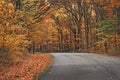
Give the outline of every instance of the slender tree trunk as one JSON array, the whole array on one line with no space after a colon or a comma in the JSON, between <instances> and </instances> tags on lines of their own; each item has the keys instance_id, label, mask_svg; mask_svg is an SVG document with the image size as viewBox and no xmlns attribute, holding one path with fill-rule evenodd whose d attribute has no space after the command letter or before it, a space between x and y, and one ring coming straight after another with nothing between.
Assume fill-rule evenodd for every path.
<instances>
[{"instance_id":1,"label":"slender tree trunk","mask_svg":"<svg viewBox=\"0 0 120 80\"><path fill-rule=\"evenodd\" d=\"M21 10L21 0L15 0L15 10Z\"/></svg>"},{"instance_id":2,"label":"slender tree trunk","mask_svg":"<svg viewBox=\"0 0 120 80\"><path fill-rule=\"evenodd\" d=\"M35 42L33 42L33 55L35 52Z\"/></svg>"}]
</instances>

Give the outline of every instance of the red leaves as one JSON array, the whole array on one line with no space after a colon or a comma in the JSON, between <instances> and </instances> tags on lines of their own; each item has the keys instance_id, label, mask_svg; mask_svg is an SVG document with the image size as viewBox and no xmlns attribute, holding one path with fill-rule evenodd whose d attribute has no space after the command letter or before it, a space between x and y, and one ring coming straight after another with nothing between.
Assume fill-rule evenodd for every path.
<instances>
[{"instance_id":1,"label":"red leaves","mask_svg":"<svg viewBox=\"0 0 120 80\"><path fill-rule=\"evenodd\" d=\"M0 80L18 80L16 79L21 80L32 80L35 75L41 72L49 65L51 65L52 61L52 59L50 55L46 54L29 54L25 60L21 62L17 63L19 64L14 64L9 67L7 66L0 66Z\"/></svg>"}]
</instances>

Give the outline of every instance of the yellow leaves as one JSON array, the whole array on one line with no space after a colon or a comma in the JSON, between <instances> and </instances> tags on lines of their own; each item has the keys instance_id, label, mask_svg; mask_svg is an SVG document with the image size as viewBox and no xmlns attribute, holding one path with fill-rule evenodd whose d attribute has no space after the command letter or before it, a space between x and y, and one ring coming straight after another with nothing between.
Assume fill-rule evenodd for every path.
<instances>
[{"instance_id":1,"label":"yellow leaves","mask_svg":"<svg viewBox=\"0 0 120 80\"><path fill-rule=\"evenodd\" d=\"M95 35L99 36L105 34L102 32L100 32Z\"/></svg>"},{"instance_id":2,"label":"yellow leaves","mask_svg":"<svg viewBox=\"0 0 120 80\"><path fill-rule=\"evenodd\" d=\"M65 9L63 8L58 9L55 13L55 17L59 17L63 18L67 17L67 14L65 14Z\"/></svg>"},{"instance_id":3,"label":"yellow leaves","mask_svg":"<svg viewBox=\"0 0 120 80\"><path fill-rule=\"evenodd\" d=\"M8 3L8 9L13 9L14 7L12 3Z\"/></svg>"},{"instance_id":4,"label":"yellow leaves","mask_svg":"<svg viewBox=\"0 0 120 80\"><path fill-rule=\"evenodd\" d=\"M0 0L0 4L4 5L5 3L5 1L4 0Z\"/></svg>"},{"instance_id":5,"label":"yellow leaves","mask_svg":"<svg viewBox=\"0 0 120 80\"><path fill-rule=\"evenodd\" d=\"M104 41L100 41L95 43L96 45L100 45L100 44L104 43Z\"/></svg>"},{"instance_id":6,"label":"yellow leaves","mask_svg":"<svg viewBox=\"0 0 120 80\"><path fill-rule=\"evenodd\" d=\"M8 23L7 21L6 26L9 26L9 22Z\"/></svg>"},{"instance_id":7,"label":"yellow leaves","mask_svg":"<svg viewBox=\"0 0 120 80\"><path fill-rule=\"evenodd\" d=\"M14 9L14 7L12 3L9 3L4 1L0 1L0 14L3 15L7 14L8 15L12 13Z\"/></svg>"},{"instance_id":8,"label":"yellow leaves","mask_svg":"<svg viewBox=\"0 0 120 80\"><path fill-rule=\"evenodd\" d=\"M28 19L29 23L34 23L34 21L30 16Z\"/></svg>"},{"instance_id":9,"label":"yellow leaves","mask_svg":"<svg viewBox=\"0 0 120 80\"><path fill-rule=\"evenodd\" d=\"M63 33L69 34L68 33L70 32L66 29L64 29Z\"/></svg>"},{"instance_id":10,"label":"yellow leaves","mask_svg":"<svg viewBox=\"0 0 120 80\"><path fill-rule=\"evenodd\" d=\"M0 29L0 48L5 47L3 48L7 49L7 52L8 53L10 53L6 56L11 56L13 58L11 59L17 60L17 57L23 54L21 52L25 51L26 48L28 44L30 44L28 40L26 38L26 33L24 28L20 26L16 25L10 25L10 23L9 22L5 20L4 23L5 24L1 24ZM5 57L4 53L5 53L6 53L6 51L5 52L4 51L0 54L3 54ZM8 59L7 57L6 59Z\"/></svg>"}]
</instances>

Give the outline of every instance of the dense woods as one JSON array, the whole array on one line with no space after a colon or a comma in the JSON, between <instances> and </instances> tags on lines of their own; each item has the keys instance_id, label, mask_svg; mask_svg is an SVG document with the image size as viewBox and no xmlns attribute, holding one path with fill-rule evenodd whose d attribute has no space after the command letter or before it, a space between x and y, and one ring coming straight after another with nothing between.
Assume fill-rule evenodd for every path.
<instances>
[{"instance_id":1,"label":"dense woods","mask_svg":"<svg viewBox=\"0 0 120 80\"><path fill-rule=\"evenodd\" d=\"M11 62L18 61L26 55L26 53L45 52L80 52L101 53L106 53L112 55L120 55L120 1L118 0L0 0L0 62L8 63Z\"/></svg>"}]
</instances>

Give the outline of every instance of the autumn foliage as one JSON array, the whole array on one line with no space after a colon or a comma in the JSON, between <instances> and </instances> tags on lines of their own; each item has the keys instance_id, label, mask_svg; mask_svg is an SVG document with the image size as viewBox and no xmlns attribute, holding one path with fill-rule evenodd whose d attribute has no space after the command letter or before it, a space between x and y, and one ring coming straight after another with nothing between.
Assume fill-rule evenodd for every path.
<instances>
[{"instance_id":1,"label":"autumn foliage","mask_svg":"<svg viewBox=\"0 0 120 80\"><path fill-rule=\"evenodd\" d=\"M36 46L35 44L40 42L41 38L43 38L44 35L39 22L40 21L36 22L37 20L33 15L39 16L39 8L37 9L38 11L38 13L34 12L37 10L35 10L34 9L32 14L31 11L32 10L26 11L25 8L23 7L29 7L34 4L35 4L34 1L29 1L30 3L30 5L24 5L22 8L24 8L23 10L19 10L21 9L21 6L20 3L18 6L14 1L10 0L0 0L0 63L8 63L17 62L21 60L26 54L27 52L32 53L36 52L35 51L34 49ZM26 4L26 1L24 1L22 3ZM38 6L42 4L40 3L38 3ZM21 0L20 2L21 4Z\"/></svg>"},{"instance_id":2,"label":"autumn foliage","mask_svg":"<svg viewBox=\"0 0 120 80\"><path fill-rule=\"evenodd\" d=\"M82 52L99 53L111 55L119 55L120 53L120 10L120 1L118 0L91 0L55 0L53 3L53 7L50 9L51 11L50 15L49 13L50 18L47 19L46 22L43 22L46 27L47 24L46 31L47 37L45 40L41 41L40 48L41 51L46 52Z\"/></svg>"},{"instance_id":3,"label":"autumn foliage","mask_svg":"<svg viewBox=\"0 0 120 80\"><path fill-rule=\"evenodd\" d=\"M0 65L4 65L5 66L0 66L0 80L18 80L16 79L25 80L31 80L34 75L42 71L47 66L51 64L51 59L50 55L43 54L41 55L35 54L31 54L29 53L44 52L64 52L93 53L100 53L110 55L120 55L120 0L0 0ZM10 67L7 66L9 65Z\"/></svg>"},{"instance_id":4,"label":"autumn foliage","mask_svg":"<svg viewBox=\"0 0 120 80\"><path fill-rule=\"evenodd\" d=\"M19 61L19 60L22 56L24 54L20 53L26 50L25 49L29 43L26 37L26 32L24 28L16 23L18 19L21 19L22 18L22 14L18 13L20 12L15 12L14 9L14 7L12 3L5 2L4 0L0 0L0 62L9 63L10 61L14 62L12 61Z\"/></svg>"},{"instance_id":5,"label":"autumn foliage","mask_svg":"<svg viewBox=\"0 0 120 80\"><path fill-rule=\"evenodd\" d=\"M52 57L48 54L40 54L42 55L38 54L30 54L32 55L28 55L25 59L26 60L16 63L9 67L10 66L0 66L0 80L18 80L16 79L21 80L37 80L38 77L40 73L41 73L48 67L52 64Z\"/></svg>"},{"instance_id":6,"label":"autumn foliage","mask_svg":"<svg viewBox=\"0 0 120 80\"><path fill-rule=\"evenodd\" d=\"M83 52L100 53L104 53L116 55L119 55L120 51L120 5L120 1L118 0L65 0L30 0L0 0L0 62L4 63L17 62L22 59L25 55L25 53L46 52Z\"/></svg>"}]
</instances>

